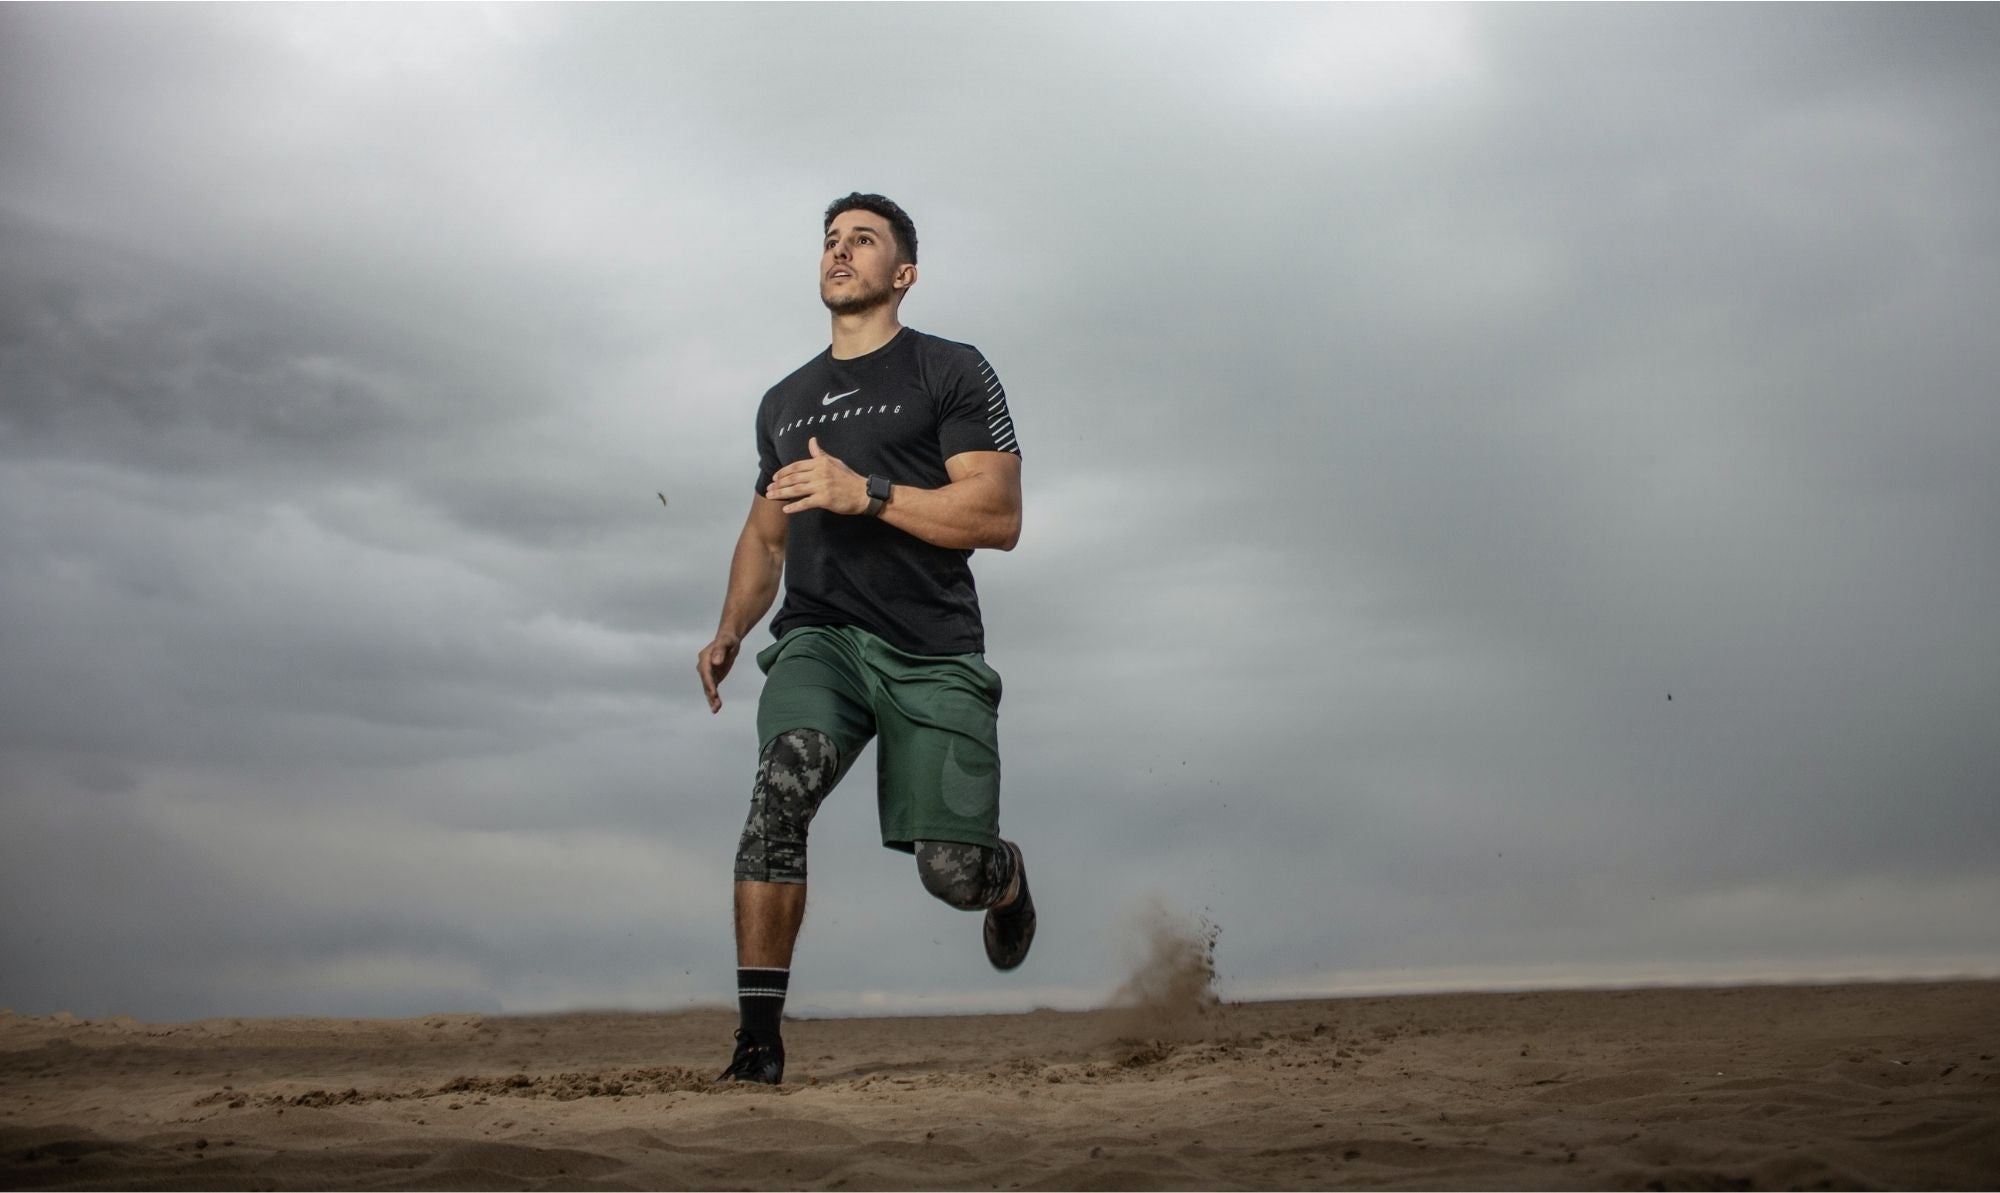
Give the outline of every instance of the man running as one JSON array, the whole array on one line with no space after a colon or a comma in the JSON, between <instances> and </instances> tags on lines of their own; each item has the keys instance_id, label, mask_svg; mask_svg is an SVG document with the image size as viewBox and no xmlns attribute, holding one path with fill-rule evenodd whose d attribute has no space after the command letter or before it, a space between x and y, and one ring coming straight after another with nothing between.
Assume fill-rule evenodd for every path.
<instances>
[{"instance_id":1,"label":"man running","mask_svg":"<svg viewBox=\"0 0 2000 1193\"><path fill-rule=\"evenodd\" d=\"M831 313L831 346L765 393L756 418L760 471L751 508L734 553L720 626L696 664L712 712L722 708L718 687L785 580L785 601L771 627L778 640L755 657L767 677L758 711L759 765L735 864L734 902L741 1021L733 1060L719 1080L780 1083L785 1062L780 1029L793 949L806 907L806 831L819 806L869 740L876 739L880 830L885 846L913 853L924 889L957 909L985 911L983 944L994 967L1010 971L1025 959L1037 924L1020 848L998 837L999 763L996 726L1002 679L985 663L983 627L969 560L973 548L1012 549L1021 531L1020 455L1003 387L977 349L906 328L898 320L899 304L917 280L917 237L910 216L882 195L853 193L826 210L819 278L820 298Z\"/></svg>"}]
</instances>

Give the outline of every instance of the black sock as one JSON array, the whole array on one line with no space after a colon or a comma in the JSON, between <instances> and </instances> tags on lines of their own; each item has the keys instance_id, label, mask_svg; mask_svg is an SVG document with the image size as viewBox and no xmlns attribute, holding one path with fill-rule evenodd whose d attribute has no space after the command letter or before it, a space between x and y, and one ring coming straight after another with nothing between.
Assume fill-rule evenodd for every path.
<instances>
[{"instance_id":1,"label":"black sock","mask_svg":"<svg viewBox=\"0 0 2000 1193\"><path fill-rule=\"evenodd\" d=\"M788 986L789 972L788 968L740 967L738 971L740 1021L741 1031L758 1043L775 1043L780 1037L780 1028Z\"/></svg>"}]
</instances>

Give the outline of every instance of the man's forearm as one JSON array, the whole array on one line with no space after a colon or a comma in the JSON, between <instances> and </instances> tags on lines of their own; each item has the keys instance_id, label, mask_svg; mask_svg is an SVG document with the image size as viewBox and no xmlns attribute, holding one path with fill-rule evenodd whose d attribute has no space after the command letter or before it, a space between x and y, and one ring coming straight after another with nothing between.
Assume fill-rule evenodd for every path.
<instances>
[{"instance_id":1,"label":"man's forearm","mask_svg":"<svg viewBox=\"0 0 2000 1193\"><path fill-rule=\"evenodd\" d=\"M945 461L950 482L933 490L893 484L890 497L879 516L890 525L934 546L961 549L991 548L1009 551L1018 541L1022 524L1018 457L1001 451L956 453ZM822 509L840 516L863 516L872 504L867 492L868 478L827 453L814 437L808 441L809 456L778 469L764 492L767 498L781 503L778 508L787 516Z\"/></svg>"},{"instance_id":2,"label":"man's forearm","mask_svg":"<svg viewBox=\"0 0 2000 1193\"><path fill-rule=\"evenodd\" d=\"M881 520L934 546L958 549L988 549L1011 550L1019 539L1021 525L1020 506L1008 500L991 485L973 481L951 483L940 489L922 489L899 484L892 486L892 496L880 515Z\"/></svg>"},{"instance_id":3,"label":"man's forearm","mask_svg":"<svg viewBox=\"0 0 2000 1193\"><path fill-rule=\"evenodd\" d=\"M748 636L769 610L775 599L782 574L783 547L774 548L746 532L739 540L732 559L727 592L718 629L741 639Z\"/></svg>"}]
</instances>

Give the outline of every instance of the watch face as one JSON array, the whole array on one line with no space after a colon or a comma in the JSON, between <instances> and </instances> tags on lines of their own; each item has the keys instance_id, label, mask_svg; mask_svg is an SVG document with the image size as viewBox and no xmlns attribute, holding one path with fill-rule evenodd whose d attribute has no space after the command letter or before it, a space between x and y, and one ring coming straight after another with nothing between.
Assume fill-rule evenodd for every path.
<instances>
[{"instance_id":1,"label":"watch face","mask_svg":"<svg viewBox=\"0 0 2000 1193\"><path fill-rule=\"evenodd\" d=\"M867 494L872 500L887 501L891 494L891 483L887 478L871 475L867 482Z\"/></svg>"}]
</instances>

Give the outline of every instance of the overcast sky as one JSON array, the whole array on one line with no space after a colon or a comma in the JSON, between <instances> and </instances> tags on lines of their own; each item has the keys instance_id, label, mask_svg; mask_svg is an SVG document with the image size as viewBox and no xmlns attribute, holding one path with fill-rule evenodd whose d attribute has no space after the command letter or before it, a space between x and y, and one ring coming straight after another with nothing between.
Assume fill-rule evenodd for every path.
<instances>
[{"instance_id":1,"label":"overcast sky","mask_svg":"<svg viewBox=\"0 0 2000 1193\"><path fill-rule=\"evenodd\" d=\"M731 1002L730 867L754 769L757 672L742 666L712 718L695 679L756 473L752 418L762 391L827 343L814 283L821 211L849 189L885 192L915 215L924 254L905 322L980 347L1006 382L1025 455L1026 528L1017 551L976 556L992 664L1005 676L1003 831L1027 848L1042 932L1022 971L992 973L973 917L928 899L907 856L879 848L867 759L820 814L792 1008L820 1012L1091 1006L1119 984L1146 901L1215 923L1224 993L2000 971L2000 82L2000 9L1967 7L6 7L0 31L0 1006L139 1018L680 1006Z\"/></svg>"}]
</instances>

